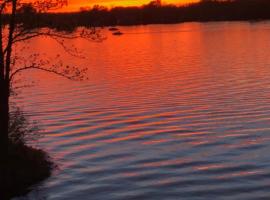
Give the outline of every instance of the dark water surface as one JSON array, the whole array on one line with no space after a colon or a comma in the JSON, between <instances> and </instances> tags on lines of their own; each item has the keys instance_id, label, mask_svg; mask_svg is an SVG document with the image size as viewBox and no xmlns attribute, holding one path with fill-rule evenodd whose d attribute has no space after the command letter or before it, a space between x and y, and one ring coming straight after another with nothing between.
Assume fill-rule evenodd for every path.
<instances>
[{"instance_id":1,"label":"dark water surface","mask_svg":"<svg viewBox=\"0 0 270 200\"><path fill-rule=\"evenodd\" d=\"M222 200L270 200L270 22L252 23L236 23L189 23L177 25L158 25L120 28L125 34L120 37L109 36L103 43L91 43L80 40L73 41L75 45L84 51L88 59L77 59L63 53L64 59L70 63L89 67L89 80L84 82L74 82L42 73L31 73L27 80L36 82L34 86L25 88L16 98L17 102L34 120L38 120L44 130L44 135L38 145L48 151L58 165L53 176L34 189L25 199L64 200ZM30 51L49 51L48 56L62 51L53 40L37 39Z\"/></svg>"}]
</instances>

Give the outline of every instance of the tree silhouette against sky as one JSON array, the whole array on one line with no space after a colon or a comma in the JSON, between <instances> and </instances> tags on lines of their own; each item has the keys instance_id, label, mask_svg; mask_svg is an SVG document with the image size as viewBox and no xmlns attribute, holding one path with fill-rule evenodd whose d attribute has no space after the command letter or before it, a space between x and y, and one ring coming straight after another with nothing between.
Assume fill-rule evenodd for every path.
<instances>
[{"instance_id":1,"label":"tree silhouette against sky","mask_svg":"<svg viewBox=\"0 0 270 200\"><path fill-rule=\"evenodd\" d=\"M86 68L64 65L60 55L55 55L54 61L44 59L39 54L34 52L29 57L24 57L23 52L13 51L18 46L23 47L27 41L37 37L49 37L54 40L63 47L63 49L72 55L76 56L80 55L75 48L67 47L67 40L82 38L99 41L102 40L101 35L97 32L95 28L91 27L86 28L75 31L59 31L55 29L45 28L40 29L36 25L31 25L35 19L35 14L40 13L47 12L67 5L67 0L36 0L29 2L30 1L16 0L0 0L0 150L1 158L5 158L8 152L9 144L10 109L10 97L15 77L19 74L31 70L40 70L55 74L73 80L82 80L85 74ZM23 15L24 22L21 20ZM39 23L36 20L35 23Z\"/></svg>"}]
</instances>

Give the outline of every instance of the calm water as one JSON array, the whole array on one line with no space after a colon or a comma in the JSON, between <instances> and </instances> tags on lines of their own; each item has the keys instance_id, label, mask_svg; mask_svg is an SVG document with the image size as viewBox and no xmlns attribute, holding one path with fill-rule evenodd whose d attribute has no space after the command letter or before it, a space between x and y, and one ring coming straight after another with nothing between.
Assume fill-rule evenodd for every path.
<instances>
[{"instance_id":1,"label":"calm water","mask_svg":"<svg viewBox=\"0 0 270 200\"><path fill-rule=\"evenodd\" d=\"M17 102L33 120L38 120L45 132L38 145L48 151L58 166L53 176L34 189L25 199L64 200L213 200L265 200L270 198L270 21L262 23L189 23L177 25L164 25L129 27L120 28L125 34L120 37L109 36L103 43L91 43L80 40L74 41L74 45L83 50L88 59L76 59L63 52L54 41L40 39L33 41L30 51L43 52L49 49L48 58L56 52L62 52L64 59L70 63L89 67L89 80L84 82L74 82L42 73L36 74L26 77L29 83L35 81L34 86L25 88L16 98Z\"/></svg>"}]
</instances>

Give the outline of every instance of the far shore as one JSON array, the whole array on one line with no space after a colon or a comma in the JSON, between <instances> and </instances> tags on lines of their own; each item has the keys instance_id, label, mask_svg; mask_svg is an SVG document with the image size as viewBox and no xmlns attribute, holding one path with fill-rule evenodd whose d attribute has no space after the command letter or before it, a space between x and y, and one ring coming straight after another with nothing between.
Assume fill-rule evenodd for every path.
<instances>
[{"instance_id":1,"label":"far shore","mask_svg":"<svg viewBox=\"0 0 270 200\"><path fill-rule=\"evenodd\" d=\"M94 27L129 26L139 25L160 24L174 24L186 22L209 22L232 21L246 21L253 22L270 20L270 0L237 0L227 1L203 0L203 1L180 6L159 4L158 1L153 1L146 5L139 7L115 7L110 9L100 6L95 6L89 9L87 8L82 8L81 11L70 13L38 13L34 8L28 7L22 10L17 21L29 28L52 28L61 31L72 31L79 27Z\"/></svg>"}]
</instances>

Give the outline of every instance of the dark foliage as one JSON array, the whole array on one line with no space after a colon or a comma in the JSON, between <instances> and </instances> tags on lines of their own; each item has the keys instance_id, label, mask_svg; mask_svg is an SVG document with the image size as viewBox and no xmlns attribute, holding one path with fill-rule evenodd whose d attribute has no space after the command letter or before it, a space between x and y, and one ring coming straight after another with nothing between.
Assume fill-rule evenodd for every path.
<instances>
[{"instance_id":1,"label":"dark foliage","mask_svg":"<svg viewBox=\"0 0 270 200\"><path fill-rule=\"evenodd\" d=\"M9 135L9 139L12 144L18 144L20 145L25 144L30 141L32 142L37 140L40 136L39 129L34 123L30 123L29 121L22 112L18 109L17 109L9 115L12 117L10 118Z\"/></svg>"},{"instance_id":2,"label":"dark foliage","mask_svg":"<svg viewBox=\"0 0 270 200\"><path fill-rule=\"evenodd\" d=\"M0 194L1 200L5 200L9 199L14 196L23 195L30 191L30 187L35 184L41 181L50 176L52 171L53 165L49 160L47 155L44 151L29 147L23 144L16 144L10 143L9 147L8 158L7 162L3 163L0 163L0 189L1 187Z\"/></svg>"},{"instance_id":3,"label":"dark foliage","mask_svg":"<svg viewBox=\"0 0 270 200\"><path fill-rule=\"evenodd\" d=\"M99 26L130 25L149 24L163 24L184 22L193 21L198 21L202 22L207 21L221 21L244 20L263 20L270 19L270 0L229 0L225 1L211 0L202 0L202 2L190 4L184 6L166 5L161 5L155 1L141 7L117 7L110 9L99 6L95 6L89 10L83 8L81 12L73 13L39 13L28 7L24 8L19 17L19 21L27 26L38 27L47 27L54 28L58 30L73 30L75 27L82 26L88 27ZM31 20L29 17L31 14Z\"/></svg>"},{"instance_id":4,"label":"dark foliage","mask_svg":"<svg viewBox=\"0 0 270 200\"><path fill-rule=\"evenodd\" d=\"M10 126L8 155L6 161L0 160L0 194L1 200L7 200L14 196L23 195L30 191L30 187L35 184L41 181L50 176L53 168L53 164L47 155L44 151L27 146L26 143L31 141L36 140L39 132L35 124L29 122L29 120L25 117L21 111L17 109L14 113L11 114Z\"/></svg>"}]
</instances>

